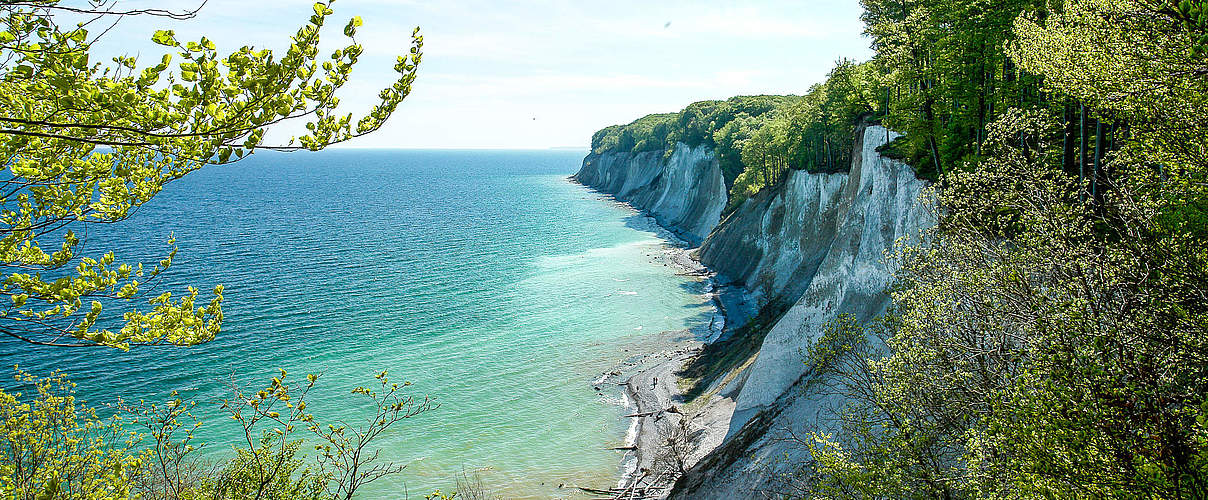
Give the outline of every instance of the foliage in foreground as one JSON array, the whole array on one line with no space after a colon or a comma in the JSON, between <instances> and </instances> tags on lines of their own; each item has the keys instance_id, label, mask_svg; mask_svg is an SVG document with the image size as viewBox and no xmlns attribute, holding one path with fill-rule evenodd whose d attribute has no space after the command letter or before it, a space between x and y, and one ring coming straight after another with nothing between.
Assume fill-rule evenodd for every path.
<instances>
[{"instance_id":1,"label":"foliage in foreground","mask_svg":"<svg viewBox=\"0 0 1208 500\"><path fill-rule=\"evenodd\" d=\"M409 55L397 58L395 81L379 93L380 101L360 118L338 113L339 93L364 50L355 37L362 20L354 16L342 29L347 42L329 54L319 54L320 36L333 17L332 0L315 3L308 22L294 33L284 54L245 46L224 55L211 40L178 41L171 30L156 31L152 41L174 52L150 60L121 55L109 63L91 60L91 47L108 29L88 30L93 26L108 26L129 15L191 16L154 9L123 11L108 0L92 2L90 7L63 5L57 0L3 2L0 6L0 154L5 167L0 194L0 294L9 300L0 310L0 333L27 343L54 345L103 345L122 349L145 344L190 345L212 339L222 326L222 287L207 301L192 287L179 297L165 291L146 297L173 261L175 248L153 266L123 263L113 252L90 256L82 254L88 229L126 219L171 182L207 164L231 163L260 148L317 150L379 129L410 91L421 57L422 37L414 32ZM264 143L266 129L291 120L305 122L307 134L278 145Z\"/></svg>"},{"instance_id":2,"label":"foliage in foreground","mask_svg":"<svg viewBox=\"0 0 1208 500\"><path fill-rule=\"evenodd\" d=\"M1042 16L1020 8L1006 53L1049 97L1006 110L982 130L971 163L944 173L945 186L935 197L940 223L925 235L926 247L902 247L892 258L897 270L893 311L872 325L840 320L811 350L816 379L811 389L846 401L803 438L813 458L792 481L795 495L830 498L996 498L1041 497L1200 498L1208 488L1208 164L1208 66L1202 46L1207 32L1197 3L1121 0L1073 0L1054 5ZM1051 105L1069 99L1100 113L1090 154L1072 155L1068 108ZM905 16L918 23L950 4L929 1L909 4L920 11Z\"/></svg>"},{"instance_id":3,"label":"foliage in foreground","mask_svg":"<svg viewBox=\"0 0 1208 500\"><path fill-rule=\"evenodd\" d=\"M93 61L92 45L127 16L192 17L197 11L174 12L158 8L124 10L115 0L95 0L82 5L54 0L0 2L0 155L5 159L0 196L0 292L10 301L0 309L0 331L8 345L107 346L124 350L139 345L190 345L212 340L222 326L222 286L207 301L191 286L181 297L166 291L149 297L175 259L175 247L153 266L122 263L113 252L90 256L83 253L89 228L125 220L172 182L205 165L233 163L260 149L315 150L377 131L410 92L421 58L423 38L413 31L409 53L396 59L395 80L382 89L375 104L360 117L341 112L339 94L364 51L356 37L362 19L353 16L341 29L346 40L329 53L319 53L320 38L333 18L332 0L311 3L307 22L290 37L287 50L276 53L247 46L222 54L209 38L179 42L172 30L157 30L150 39L171 52L149 61L121 54L110 62ZM0 495L16 498L350 498L361 487L401 471L403 466L383 459L372 444L396 423L432 408L432 401L407 397L381 373L377 384L352 391L373 409L364 422L321 425L306 409L306 397L317 376L294 388L284 373L254 394L236 387L223 408L244 430L244 441L227 461L214 463L199 459L193 433L201 424L191 416L196 403L173 396L164 404L117 405L117 415L106 419L75 397L74 384L57 374L43 380L19 372L17 381L32 393L0 391ZM291 120L305 125L305 134L280 145L265 142L268 129ZM313 458L305 457L306 443L318 443ZM309 431L309 442L297 436L299 430Z\"/></svg>"},{"instance_id":4,"label":"foliage in foreground","mask_svg":"<svg viewBox=\"0 0 1208 500\"><path fill-rule=\"evenodd\" d=\"M405 465L383 460L374 442L396 424L436 407L432 399L407 396L400 391L411 384L392 384L384 371L376 376L375 383L352 391L369 410L362 422L323 424L307 411L307 396L319 378L309 374L304 382L294 383L284 370L265 387L253 392L232 385L231 397L222 402L222 409L241 427L243 439L227 461L211 462L198 457L193 432L202 424L191 416L195 403L176 396L161 404L118 405L115 417L99 418L95 410L75 398L74 385L59 374L42 379L18 371L18 382L33 387L33 394L0 392L0 492L6 497L26 499L58 498L267 499L349 499L365 485L402 471ZM303 450L312 446L316 455L308 460ZM297 435L299 430L308 432L308 440Z\"/></svg>"}]
</instances>

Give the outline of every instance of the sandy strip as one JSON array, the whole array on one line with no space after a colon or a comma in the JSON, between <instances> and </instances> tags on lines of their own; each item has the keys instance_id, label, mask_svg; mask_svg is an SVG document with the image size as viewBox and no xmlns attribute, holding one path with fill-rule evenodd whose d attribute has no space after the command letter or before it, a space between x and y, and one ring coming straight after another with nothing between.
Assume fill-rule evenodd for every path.
<instances>
[{"instance_id":1,"label":"sandy strip","mask_svg":"<svg viewBox=\"0 0 1208 500\"><path fill-rule=\"evenodd\" d=\"M714 306L713 319L686 330L663 332L641 344L648 349L658 349L630 357L597 380L603 385L618 385L622 390L626 404L625 417L631 421L624 448L628 448L622 466L622 476L616 487L623 490L634 489L647 493L636 498L661 498L682 471L694 464L706 453L718 445L724 437L733 408L724 401L686 408L676 373L709 342L716 340L722 333L725 323L721 294L710 272L691 256L691 250L671 234L666 234L673 243L663 247L660 253L652 256L654 263L675 267L678 274L703 281Z\"/></svg>"},{"instance_id":2,"label":"sandy strip","mask_svg":"<svg viewBox=\"0 0 1208 500\"><path fill-rule=\"evenodd\" d=\"M689 468L722 442L728 430L730 417L733 412L733 401L723 397L707 397L707 403L685 408L677 374L708 343L719 339L724 333L728 317L743 322L747 318L745 294L740 290L718 284L714 273L696 260L686 241L642 211L593 189L604 200L627 206L649 219L649 227L669 242L650 256L652 264L673 267L680 276L702 281L714 307L712 320L685 330L661 332L654 338L643 339L639 345L644 353L633 355L592 382L597 392L607 390L606 386L620 386L624 397L626 418L631 422L623 447L626 451L622 464L622 475L613 491L645 492L639 495L619 494L618 498L664 498L682 470Z\"/></svg>"}]
</instances>

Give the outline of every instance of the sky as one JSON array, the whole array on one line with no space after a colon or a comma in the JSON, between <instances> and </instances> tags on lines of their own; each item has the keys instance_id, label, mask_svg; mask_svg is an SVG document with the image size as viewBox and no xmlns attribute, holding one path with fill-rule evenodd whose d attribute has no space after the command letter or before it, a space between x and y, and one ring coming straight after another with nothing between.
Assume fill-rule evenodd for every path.
<instances>
[{"instance_id":1,"label":"sky","mask_svg":"<svg viewBox=\"0 0 1208 500\"><path fill-rule=\"evenodd\" d=\"M731 1L585 1L337 0L333 6L337 22L327 26L325 41L343 42L342 27L352 15L365 21L356 38L366 49L341 97L341 106L354 113L371 108L379 89L392 83L394 58L408 50L411 30L418 25L424 37L424 55L412 92L383 129L346 145L363 148L436 148L539 149L555 147L587 147L593 132L608 125L626 123L646 114L677 111L693 101L756 94L801 94L823 79L838 58L865 60L871 55L868 39L862 35L859 0ZM154 29L173 29L181 41L207 36L225 53L244 45L281 50L312 12L309 0L208 0L195 18L181 21L144 17L121 22L95 49L97 55L129 54L153 65L165 49L149 42ZM184 8L197 5L201 0L119 0L118 6ZM269 134L270 139L298 133L289 127Z\"/></svg>"}]
</instances>

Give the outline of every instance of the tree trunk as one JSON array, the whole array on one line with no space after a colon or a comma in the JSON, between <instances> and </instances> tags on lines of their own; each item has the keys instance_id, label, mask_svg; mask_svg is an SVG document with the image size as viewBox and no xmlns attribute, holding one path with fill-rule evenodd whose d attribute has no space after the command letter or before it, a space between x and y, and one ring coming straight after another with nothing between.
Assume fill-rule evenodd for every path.
<instances>
[{"instance_id":1,"label":"tree trunk","mask_svg":"<svg viewBox=\"0 0 1208 500\"><path fill-rule=\"evenodd\" d=\"M1063 146L1062 167L1064 172L1072 174L1075 161L1074 148L1074 123L1072 106L1069 104L1064 105L1063 120L1064 129L1063 138Z\"/></svg>"},{"instance_id":2,"label":"tree trunk","mask_svg":"<svg viewBox=\"0 0 1208 500\"><path fill-rule=\"evenodd\" d=\"M942 184L943 181L943 170L939 159L937 142L934 136L930 136L929 139L929 144L931 152L937 173L939 179Z\"/></svg>"},{"instance_id":3,"label":"tree trunk","mask_svg":"<svg viewBox=\"0 0 1208 500\"><path fill-rule=\"evenodd\" d=\"M1092 196L1098 202L1099 189L1098 189L1101 167L1101 161L1103 154L1103 150L1105 135L1105 128L1101 119L1096 119L1096 134L1091 191Z\"/></svg>"},{"instance_id":4,"label":"tree trunk","mask_svg":"<svg viewBox=\"0 0 1208 500\"><path fill-rule=\"evenodd\" d=\"M1087 130L1086 126L1087 116L1087 112L1085 104L1080 104L1079 127L1079 133L1080 137L1079 144L1079 164L1078 168L1079 182L1079 189L1082 194L1080 199L1085 199L1086 181L1085 169L1087 162L1087 155L1088 151L1087 142Z\"/></svg>"}]
</instances>

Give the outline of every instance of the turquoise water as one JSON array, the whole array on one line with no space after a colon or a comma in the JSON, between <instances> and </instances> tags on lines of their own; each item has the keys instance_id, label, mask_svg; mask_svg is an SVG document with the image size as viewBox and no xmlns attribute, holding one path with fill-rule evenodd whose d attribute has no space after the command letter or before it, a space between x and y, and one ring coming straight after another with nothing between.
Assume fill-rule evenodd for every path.
<instances>
[{"instance_id":1,"label":"turquoise water","mask_svg":"<svg viewBox=\"0 0 1208 500\"><path fill-rule=\"evenodd\" d=\"M357 417L347 391L382 370L414 383L412 394L436 397L441 407L392 428L380 441L385 457L410 464L402 475L373 484L364 498L420 496L434 488L450 489L455 473L478 470L486 486L506 497L571 496L559 483L609 487L616 479L621 455L605 448L621 444L626 427L614 388L598 396L590 382L628 355L619 346L639 345L661 331L683 329L706 319L711 310L700 286L651 261L664 243L648 219L565 179L578 168L582 153L471 151L342 151L301 154L260 153L234 166L208 167L171 185L127 223L89 231L88 250L115 249L120 260L153 261L163 254L168 233L175 233L180 250L170 278L159 290L181 291L188 283L205 290L225 284L225 328L216 341L194 348L141 348L125 354L113 350L36 348L0 340L0 364L44 374L58 367L79 383L82 395L95 405L121 398L157 400L175 388L201 402L198 413L208 422L200 436L211 444L203 451L216 458L228 453L235 432L213 402L226 394L225 380L264 384L282 366L294 374L323 373L309 409L325 421Z\"/></svg>"}]
</instances>

